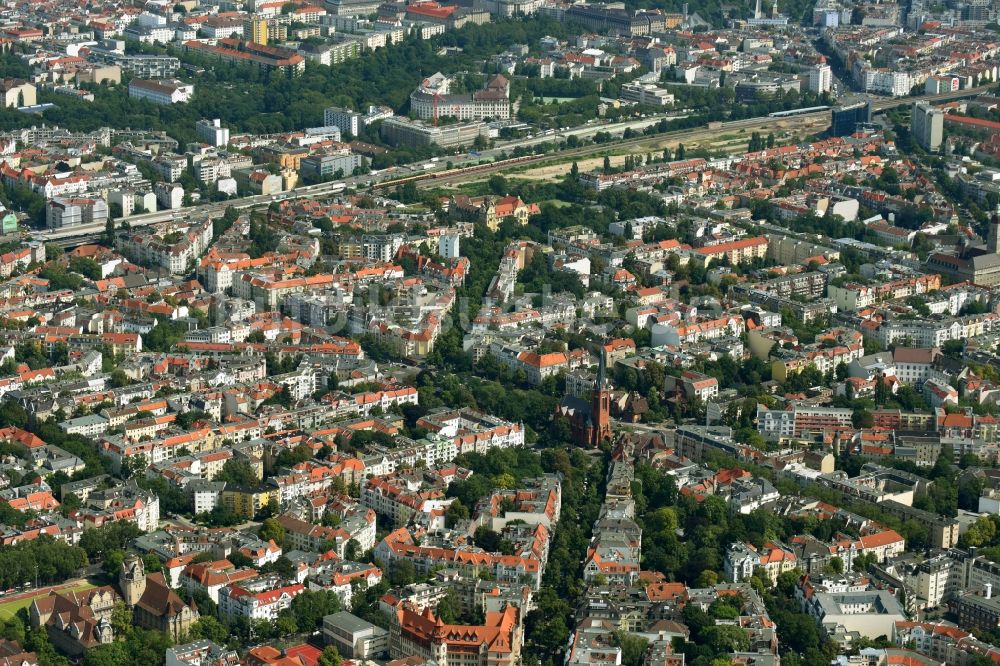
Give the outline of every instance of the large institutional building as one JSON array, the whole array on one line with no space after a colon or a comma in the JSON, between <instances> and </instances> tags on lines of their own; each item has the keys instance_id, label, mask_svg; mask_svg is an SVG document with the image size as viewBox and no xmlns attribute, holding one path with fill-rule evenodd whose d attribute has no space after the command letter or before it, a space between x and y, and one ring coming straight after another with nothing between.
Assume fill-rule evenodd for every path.
<instances>
[{"instance_id":1,"label":"large institutional building","mask_svg":"<svg viewBox=\"0 0 1000 666\"><path fill-rule=\"evenodd\" d=\"M970 246L958 255L939 253L931 253L926 262L927 269L950 275L956 281L968 281L981 286L990 287L1000 284L1000 211L998 211L991 222L986 246Z\"/></svg>"},{"instance_id":2,"label":"large institutional building","mask_svg":"<svg viewBox=\"0 0 1000 666\"><path fill-rule=\"evenodd\" d=\"M513 666L518 663L522 641L522 626L519 609L509 604L501 612L486 612L483 625L447 625L428 608L421 613L403 601L396 609L391 619L389 643L391 657L396 658L415 656L432 660L439 666Z\"/></svg>"},{"instance_id":3,"label":"large institutional building","mask_svg":"<svg viewBox=\"0 0 1000 666\"><path fill-rule=\"evenodd\" d=\"M499 74L493 77L486 85L484 89L468 94L451 94L450 90L452 83L450 79L439 72L424 80L410 95L410 111L419 118L425 120L437 118L452 117L462 121L477 121L487 119L507 119L511 117L509 96L510 90L509 80Z\"/></svg>"}]
</instances>

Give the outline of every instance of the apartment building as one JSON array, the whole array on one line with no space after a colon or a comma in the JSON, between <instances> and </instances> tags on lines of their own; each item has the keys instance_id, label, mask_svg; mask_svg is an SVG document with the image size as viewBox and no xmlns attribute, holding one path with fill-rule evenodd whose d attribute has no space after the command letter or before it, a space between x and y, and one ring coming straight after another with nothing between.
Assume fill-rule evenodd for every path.
<instances>
[{"instance_id":1,"label":"apartment building","mask_svg":"<svg viewBox=\"0 0 1000 666\"><path fill-rule=\"evenodd\" d=\"M945 342L970 338L1000 330L1000 315L990 313L981 315L971 315L940 320L904 319L892 319L879 322L865 320L859 328L865 336L876 340L885 348L907 341L908 345L927 348L943 346Z\"/></svg>"},{"instance_id":2,"label":"apartment building","mask_svg":"<svg viewBox=\"0 0 1000 666\"><path fill-rule=\"evenodd\" d=\"M238 616L251 621L274 621L282 611L291 607L292 600L304 591L303 584L278 585L269 577L255 581L250 581L241 585L231 585L221 589L219 595L219 614L231 621L235 621Z\"/></svg>"},{"instance_id":3,"label":"apartment building","mask_svg":"<svg viewBox=\"0 0 1000 666\"><path fill-rule=\"evenodd\" d=\"M926 511L892 500L887 500L878 504L880 509L902 520L913 520L928 529L931 546L944 549L951 548L957 544L959 533L959 522L955 519L942 516L938 514Z\"/></svg>"},{"instance_id":4,"label":"apartment building","mask_svg":"<svg viewBox=\"0 0 1000 666\"><path fill-rule=\"evenodd\" d=\"M795 570L799 564L796 554L788 547L777 542L769 542L758 548L750 543L737 542L729 545L724 558L724 568L726 580L736 583L746 581L756 573L761 572L774 585L782 573Z\"/></svg>"},{"instance_id":5,"label":"apartment building","mask_svg":"<svg viewBox=\"0 0 1000 666\"><path fill-rule=\"evenodd\" d=\"M287 49L248 42L233 38L218 39L215 45L194 40L183 43L185 50L193 51L228 62L254 65L265 70L278 70L293 75L301 73L305 68L305 58L301 55Z\"/></svg>"},{"instance_id":6,"label":"apartment building","mask_svg":"<svg viewBox=\"0 0 1000 666\"><path fill-rule=\"evenodd\" d=\"M428 487L424 476L418 472L401 472L395 474L371 477L362 485L360 498L362 505L385 517L395 525L405 525L415 516L421 516L426 520L431 518L435 514L442 515L453 500L445 497L443 488Z\"/></svg>"},{"instance_id":7,"label":"apartment building","mask_svg":"<svg viewBox=\"0 0 1000 666\"><path fill-rule=\"evenodd\" d=\"M695 317L684 320L677 318L671 318L661 322L653 323L651 329L651 346L682 346L725 337L739 337L743 331L745 323L741 315L727 315L722 317L712 318Z\"/></svg>"},{"instance_id":8,"label":"apartment building","mask_svg":"<svg viewBox=\"0 0 1000 666\"><path fill-rule=\"evenodd\" d=\"M322 552L330 548L336 551L338 557L342 559L346 557L347 544L353 539L357 544L360 553L366 552L375 547L376 527L376 512L371 509L350 512L337 527L326 527L301 520L287 513L278 517L278 521L285 530L287 547L309 551Z\"/></svg>"},{"instance_id":9,"label":"apartment building","mask_svg":"<svg viewBox=\"0 0 1000 666\"><path fill-rule=\"evenodd\" d=\"M195 127L197 136L204 142L215 147L225 147L229 142L229 129L222 126L220 119L202 119L197 122Z\"/></svg>"},{"instance_id":10,"label":"apartment building","mask_svg":"<svg viewBox=\"0 0 1000 666\"><path fill-rule=\"evenodd\" d=\"M684 370L679 378L669 375L665 378L665 389L668 393L679 392L689 399L696 398L703 402L707 402L718 395L719 391L718 379L694 371Z\"/></svg>"},{"instance_id":11,"label":"apartment building","mask_svg":"<svg viewBox=\"0 0 1000 666\"><path fill-rule=\"evenodd\" d=\"M724 257L728 259L731 265L736 265L765 257L767 253L768 240L765 236L747 238L705 246L696 249L694 257L706 266Z\"/></svg>"},{"instance_id":12,"label":"apartment building","mask_svg":"<svg viewBox=\"0 0 1000 666\"><path fill-rule=\"evenodd\" d=\"M211 220L207 218L203 220L190 222L187 226L169 224L165 226L153 227L131 230L122 230L116 233L115 244L117 248L137 263L162 266L174 274L182 274L192 269L196 260L208 247L212 240L213 225Z\"/></svg>"},{"instance_id":13,"label":"apartment building","mask_svg":"<svg viewBox=\"0 0 1000 666\"><path fill-rule=\"evenodd\" d=\"M757 410L757 429L766 439L775 440L788 437L802 437L814 433L844 431L852 428L852 410L848 409L795 405L788 409L771 409L759 404Z\"/></svg>"},{"instance_id":14,"label":"apartment building","mask_svg":"<svg viewBox=\"0 0 1000 666\"><path fill-rule=\"evenodd\" d=\"M100 198L80 197L53 197L46 203L46 226L50 229L58 229L83 225L105 224L108 218L109 212L108 206L104 199Z\"/></svg>"},{"instance_id":15,"label":"apartment building","mask_svg":"<svg viewBox=\"0 0 1000 666\"><path fill-rule=\"evenodd\" d=\"M527 382L533 385L539 385L548 377L580 367L587 359L585 350L579 349L561 352L552 352L541 354L497 341L490 344L489 351L500 363L508 367L513 374L523 374Z\"/></svg>"},{"instance_id":16,"label":"apartment building","mask_svg":"<svg viewBox=\"0 0 1000 666\"><path fill-rule=\"evenodd\" d=\"M940 289L940 275L932 274L905 278L869 285L865 285L854 283L847 283L842 285L832 284L828 285L828 295L837 305L839 309L846 311L854 311L866 308L882 301L899 299Z\"/></svg>"},{"instance_id":17,"label":"apartment building","mask_svg":"<svg viewBox=\"0 0 1000 666\"><path fill-rule=\"evenodd\" d=\"M239 569L227 559L188 564L181 572L179 576L179 586L191 593L198 591L204 592L212 601L218 603L220 590L231 585L238 585L258 577L258 572L252 568Z\"/></svg>"}]
</instances>

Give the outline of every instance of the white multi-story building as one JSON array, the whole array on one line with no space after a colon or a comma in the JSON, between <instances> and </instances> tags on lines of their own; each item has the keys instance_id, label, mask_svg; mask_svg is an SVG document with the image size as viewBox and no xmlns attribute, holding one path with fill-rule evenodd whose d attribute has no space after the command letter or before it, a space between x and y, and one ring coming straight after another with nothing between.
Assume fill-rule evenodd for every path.
<instances>
[{"instance_id":1,"label":"white multi-story building","mask_svg":"<svg viewBox=\"0 0 1000 666\"><path fill-rule=\"evenodd\" d=\"M644 106L669 106L674 104L674 95L668 91L653 84L632 83L622 84L620 93L621 99L634 102Z\"/></svg>"},{"instance_id":2,"label":"white multi-story building","mask_svg":"<svg viewBox=\"0 0 1000 666\"><path fill-rule=\"evenodd\" d=\"M871 68L865 60L859 60L854 67L855 81L867 92L873 92L896 96L904 96L909 94L914 85L921 82L910 72Z\"/></svg>"},{"instance_id":3,"label":"white multi-story building","mask_svg":"<svg viewBox=\"0 0 1000 666\"><path fill-rule=\"evenodd\" d=\"M390 235L366 235L362 237L362 245L363 251L367 259L371 261L377 261L387 263L393 261L397 252L403 244L405 238L401 235L394 234Z\"/></svg>"},{"instance_id":4,"label":"white multi-story building","mask_svg":"<svg viewBox=\"0 0 1000 666\"><path fill-rule=\"evenodd\" d=\"M877 340L885 347L892 346L906 340L909 345L920 347L941 347L945 342L970 338L1000 330L1000 315L990 313L982 315L972 315L933 321L896 319L883 322L876 328L863 330L866 337L871 337Z\"/></svg>"},{"instance_id":5,"label":"white multi-story building","mask_svg":"<svg viewBox=\"0 0 1000 666\"><path fill-rule=\"evenodd\" d=\"M940 149L943 139L944 112L926 103L918 103L913 106L911 118L912 122L911 130L914 138L920 146L926 150L934 152Z\"/></svg>"},{"instance_id":6,"label":"white multi-story building","mask_svg":"<svg viewBox=\"0 0 1000 666\"><path fill-rule=\"evenodd\" d=\"M445 259L457 259L460 255L460 235L456 234L442 234L439 239L439 243L438 254Z\"/></svg>"},{"instance_id":7,"label":"white multi-story building","mask_svg":"<svg viewBox=\"0 0 1000 666\"><path fill-rule=\"evenodd\" d=\"M360 113L345 108L337 107L330 107L324 110L324 125L329 126L336 126L343 132L348 132L354 136L359 134L362 122L362 117Z\"/></svg>"},{"instance_id":8,"label":"white multi-story building","mask_svg":"<svg viewBox=\"0 0 1000 666\"><path fill-rule=\"evenodd\" d=\"M815 94L822 94L831 91L833 77L831 67L826 62L825 57L821 56L819 61L814 67L810 69L808 76L808 87L809 91Z\"/></svg>"},{"instance_id":9,"label":"white multi-story building","mask_svg":"<svg viewBox=\"0 0 1000 666\"><path fill-rule=\"evenodd\" d=\"M108 190L108 202L111 206L117 204L120 209L120 216L128 217L133 214L135 207L135 199L134 192L130 190L120 189Z\"/></svg>"},{"instance_id":10,"label":"white multi-story building","mask_svg":"<svg viewBox=\"0 0 1000 666\"><path fill-rule=\"evenodd\" d=\"M182 207L184 199L184 191L182 186L175 182L158 182L153 185L155 195L160 208L170 210Z\"/></svg>"},{"instance_id":11,"label":"white multi-story building","mask_svg":"<svg viewBox=\"0 0 1000 666\"><path fill-rule=\"evenodd\" d=\"M668 345L673 346L687 345L728 336L737 337L743 332L744 321L741 315L719 317L715 319L702 318L693 321L679 320L671 320L661 323L654 323L651 330L652 338L652 346Z\"/></svg>"},{"instance_id":12,"label":"white multi-story building","mask_svg":"<svg viewBox=\"0 0 1000 666\"><path fill-rule=\"evenodd\" d=\"M212 146L219 147L225 147L229 142L230 133L228 128L222 127L220 119L209 120L203 119L196 122L196 132L199 138L204 142Z\"/></svg>"},{"instance_id":13,"label":"white multi-story building","mask_svg":"<svg viewBox=\"0 0 1000 666\"><path fill-rule=\"evenodd\" d=\"M104 224L108 217L108 207L105 201L99 198L71 198L55 197L49 200L46 209L46 222L49 229L56 229L89 224Z\"/></svg>"},{"instance_id":14,"label":"white multi-story building","mask_svg":"<svg viewBox=\"0 0 1000 666\"><path fill-rule=\"evenodd\" d=\"M70 435L75 434L93 438L98 436L107 431L109 427L107 419L100 415L92 414L73 418L62 422L58 425L65 433Z\"/></svg>"},{"instance_id":15,"label":"white multi-story building","mask_svg":"<svg viewBox=\"0 0 1000 666\"><path fill-rule=\"evenodd\" d=\"M187 161L184 157L177 155L159 155L151 160L151 164L156 171L163 177L163 179L172 183L177 181L187 168Z\"/></svg>"},{"instance_id":16,"label":"white multi-story building","mask_svg":"<svg viewBox=\"0 0 1000 666\"><path fill-rule=\"evenodd\" d=\"M219 591L219 611L222 616L230 620L240 616L244 617L252 621L272 621L276 620L280 612L290 607L293 599L305 590L302 584L295 584L252 592L248 587L257 588L247 583L247 587L236 585L223 588Z\"/></svg>"},{"instance_id":17,"label":"white multi-story building","mask_svg":"<svg viewBox=\"0 0 1000 666\"><path fill-rule=\"evenodd\" d=\"M184 103L190 101L194 93L194 85L183 83L177 80L149 80L133 79L129 84L129 97L136 99L144 99L156 104L165 105L177 103Z\"/></svg>"}]
</instances>

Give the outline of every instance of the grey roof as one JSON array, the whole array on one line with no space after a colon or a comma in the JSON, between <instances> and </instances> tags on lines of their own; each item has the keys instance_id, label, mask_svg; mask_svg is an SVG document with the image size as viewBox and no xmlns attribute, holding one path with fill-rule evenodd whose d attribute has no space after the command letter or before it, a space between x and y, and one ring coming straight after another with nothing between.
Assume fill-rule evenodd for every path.
<instances>
[{"instance_id":1,"label":"grey roof","mask_svg":"<svg viewBox=\"0 0 1000 666\"><path fill-rule=\"evenodd\" d=\"M373 630L371 629L385 631L375 625L346 611L339 612L325 616L323 620L324 625L334 626L352 633L356 633Z\"/></svg>"}]
</instances>

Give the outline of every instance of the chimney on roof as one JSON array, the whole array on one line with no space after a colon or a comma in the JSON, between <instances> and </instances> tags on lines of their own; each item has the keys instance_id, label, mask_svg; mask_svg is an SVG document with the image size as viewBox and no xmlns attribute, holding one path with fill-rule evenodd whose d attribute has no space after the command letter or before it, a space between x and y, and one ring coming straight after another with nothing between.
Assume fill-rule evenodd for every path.
<instances>
[{"instance_id":1,"label":"chimney on roof","mask_svg":"<svg viewBox=\"0 0 1000 666\"><path fill-rule=\"evenodd\" d=\"M985 598L987 599L991 599L992 595L992 583L986 583L985 586Z\"/></svg>"}]
</instances>

